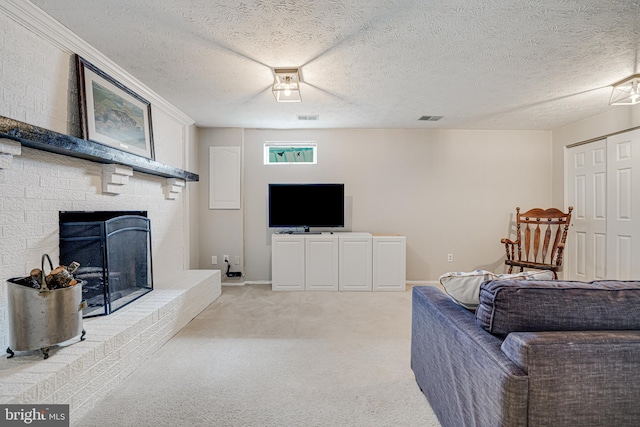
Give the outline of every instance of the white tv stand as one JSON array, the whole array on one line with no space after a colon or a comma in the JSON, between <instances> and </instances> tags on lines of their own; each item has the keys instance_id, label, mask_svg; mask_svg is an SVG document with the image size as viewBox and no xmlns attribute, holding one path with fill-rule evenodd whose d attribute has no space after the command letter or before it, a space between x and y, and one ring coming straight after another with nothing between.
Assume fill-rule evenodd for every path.
<instances>
[{"instance_id":1,"label":"white tv stand","mask_svg":"<svg viewBox=\"0 0 640 427\"><path fill-rule=\"evenodd\" d=\"M373 235L369 233L349 232L325 232L318 234L272 234L272 290L313 291L404 291L406 287L406 237L394 235Z\"/></svg>"}]
</instances>

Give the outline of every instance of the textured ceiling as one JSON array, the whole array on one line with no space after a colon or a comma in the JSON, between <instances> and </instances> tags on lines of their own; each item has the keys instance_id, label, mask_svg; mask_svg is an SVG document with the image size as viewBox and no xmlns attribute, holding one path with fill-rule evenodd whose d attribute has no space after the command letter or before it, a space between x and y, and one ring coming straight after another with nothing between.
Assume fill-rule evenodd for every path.
<instances>
[{"instance_id":1,"label":"textured ceiling","mask_svg":"<svg viewBox=\"0 0 640 427\"><path fill-rule=\"evenodd\" d=\"M635 72L640 42L640 0L450 0L441 2L416 0L30 0L195 120L198 126L265 128L434 128L481 129L553 129L614 108L608 105L611 84ZM270 89L273 78L271 67L301 67L303 103L276 103ZM445 116L438 122L417 121L423 115ZM299 121L297 115L319 115L319 121Z\"/></svg>"}]
</instances>

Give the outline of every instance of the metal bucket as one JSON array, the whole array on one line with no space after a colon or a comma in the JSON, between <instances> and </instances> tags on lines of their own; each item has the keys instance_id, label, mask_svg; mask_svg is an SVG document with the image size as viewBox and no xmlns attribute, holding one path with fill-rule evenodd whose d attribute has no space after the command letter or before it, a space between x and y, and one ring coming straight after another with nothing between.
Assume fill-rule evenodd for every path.
<instances>
[{"instance_id":1,"label":"metal bucket","mask_svg":"<svg viewBox=\"0 0 640 427\"><path fill-rule=\"evenodd\" d=\"M47 359L49 347L68 340L82 333L81 341L84 337L82 318L82 309L84 305L82 299L82 282L70 287L50 290L40 290L14 283L15 279L7 279L8 297L9 337L10 347L6 350L12 358L13 350L22 351L41 349Z\"/></svg>"}]
</instances>

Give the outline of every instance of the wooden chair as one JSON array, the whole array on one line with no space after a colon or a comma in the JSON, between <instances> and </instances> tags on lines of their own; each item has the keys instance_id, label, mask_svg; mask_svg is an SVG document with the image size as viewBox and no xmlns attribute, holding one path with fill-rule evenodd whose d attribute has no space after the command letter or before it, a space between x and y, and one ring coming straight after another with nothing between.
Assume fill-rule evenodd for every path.
<instances>
[{"instance_id":1,"label":"wooden chair","mask_svg":"<svg viewBox=\"0 0 640 427\"><path fill-rule=\"evenodd\" d=\"M512 273L513 267L519 267L522 272L525 268L551 271L557 280L557 272L561 269L563 258L563 252L571 219L571 213L574 208L570 206L567 214L555 208L543 209L535 208L521 214L518 206L516 210L516 241L505 238L501 239L501 243L505 244L506 256L505 264L509 266L508 273Z\"/></svg>"}]
</instances>

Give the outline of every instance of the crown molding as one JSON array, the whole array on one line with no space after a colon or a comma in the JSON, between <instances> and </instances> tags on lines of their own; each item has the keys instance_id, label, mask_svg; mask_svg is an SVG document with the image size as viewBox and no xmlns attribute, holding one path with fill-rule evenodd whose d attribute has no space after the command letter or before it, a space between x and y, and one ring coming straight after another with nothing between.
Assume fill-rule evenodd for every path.
<instances>
[{"instance_id":1,"label":"crown molding","mask_svg":"<svg viewBox=\"0 0 640 427\"><path fill-rule=\"evenodd\" d=\"M185 126L192 125L196 122L130 74L88 43L29 1L25 0L3 0L0 4L0 9L11 19L20 25L49 41L56 47L70 55L78 54L106 73L115 78L121 83L150 101L153 107L159 107Z\"/></svg>"}]
</instances>

